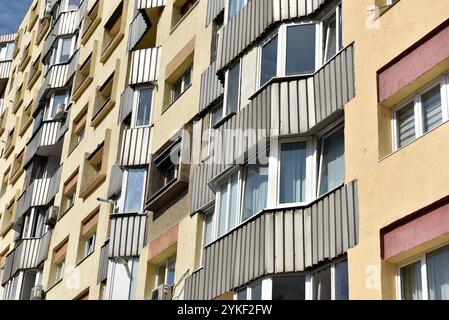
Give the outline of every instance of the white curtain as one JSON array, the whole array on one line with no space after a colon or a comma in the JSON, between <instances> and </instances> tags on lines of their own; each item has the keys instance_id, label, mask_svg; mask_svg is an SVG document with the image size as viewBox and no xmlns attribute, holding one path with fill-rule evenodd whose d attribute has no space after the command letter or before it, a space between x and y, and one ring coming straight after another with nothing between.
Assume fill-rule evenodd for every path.
<instances>
[{"instance_id":1,"label":"white curtain","mask_svg":"<svg viewBox=\"0 0 449 320\"><path fill-rule=\"evenodd\" d=\"M422 295L421 264L419 261L405 267L401 268L400 272L401 276L401 286L402 300L422 300Z\"/></svg>"},{"instance_id":2,"label":"white curtain","mask_svg":"<svg viewBox=\"0 0 449 320\"><path fill-rule=\"evenodd\" d=\"M280 203L291 203L304 202L306 195L306 142L297 142L293 143L286 143L281 146L281 164L280 173L281 177L280 182Z\"/></svg>"},{"instance_id":3,"label":"white curtain","mask_svg":"<svg viewBox=\"0 0 449 320\"><path fill-rule=\"evenodd\" d=\"M449 300L449 247L446 247L427 255L427 273L429 293L429 300Z\"/></svg>"},{"instance_id":4,"label":"white curtain","mask_svg":"<svg viewBox=\"0 0 449 320\"><path fill-rule=\"evenodd\" d=\"M245 184L244 203L243 217L243 221L247 220L259 212L265 209L267 201L267 193L268 181L267 168L254 165L249 165L247 169Z\"/></svg>"}]
</instances>

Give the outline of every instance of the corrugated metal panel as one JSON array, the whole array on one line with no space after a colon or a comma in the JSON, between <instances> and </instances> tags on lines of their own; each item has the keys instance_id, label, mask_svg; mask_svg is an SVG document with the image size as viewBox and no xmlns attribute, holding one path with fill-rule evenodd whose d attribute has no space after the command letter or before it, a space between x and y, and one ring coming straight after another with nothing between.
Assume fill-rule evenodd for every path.
<instances>
[{"instance_id":1,"label":"corrugated metal panel","mask_svg":"<svg viewBox=\"0 0 449 320\"><path fill-rule=\"evenodd\" d=\"M23 167L27 167L30 161L40 147L52 145L56 144L59 130L60 126L60 122L45 122L41 127L38 132L34 135L28 144L25 152L24 163Z\"/></svg>"},{"instance_id":2,"label":"corrugated metal panel","mask_svg":"<svg viewBox=\"0 0 449 320\"><path fill-rule=\"evenodd\" d=\"M161 7L166 5L167 0L135 0L136 2L136 8L139 9L143 9Z\"/></svg>"},{"instance_id":3,"label":"corrugated metal panel","mask_svg":"<svg viewBox=\"0 0 449 320\"><path fill-rule=\"evenodd\" d=\"M71 118L71 112L72 104L70 104L66 109L66 114L64 118L61 122L60 127L57 134L57 141L60 141L64 136L69 129Z\"/></svg>"},{"instance_id":4,"label":"corrugated metal panel","mask_svg":"<svg viewBox=\"0 0 449 320\"><path fill-rule=\"evenodd\" d=\"M49 186L46 199L46 204L48 204L53 200L55 196L58 192L59 191L59 187L61 180L62 166L60 166L50 180Z\"/></svg>"},{"instance_id":5,"label":"corrugated metal panel","mask_svg":"<svg viewBox=\"0 0 449 320\"><path fill-rule=\"evenodd\" d=\"M206 19L206 26L208 26L225 8L225 6L226 0L208 0L207 10Z\"/></svg>"},{"instance_id":6,"label":"corrugated metal panel","mask_svg":"<svg viewBox=\"0 0 449 320\"><path fill-rule=\"evenodd\" d=\"M128 48L129 51L133 50L138 43L140 41L147 31L149 27L147 20L143 12L138 12L136 16L130 25Z\"/></svg>"},{"instance_id":7,"label":"corrugated metal panel","mask_svg":"<svg viewBox=\"0 0 449 320\"><path fill-rule=\"evenodd\" d=\"M256 1L251 1L229 22L223 27L219 43L217 70L221 70L229 65L239 56L244 52L275 23L309 15L315 12L326 0L258 0Z\"/></svg>"},{"instance_id":8,"label":"corrugated metal panel","mask_svg":"<svg viewBox=\"0 0 449 320\"><path fill-rule=\"evenodd\" d=\"M2 282L2 286L4 285L11 279L12 275L12 270L13 268L15 251L13 251L6 257L5 266L3 272Z\"/></svg>"},{"instance_id":9,"label":"corrugated metal panel","mask_svg":"<svg viewBox=\"0 0 449 320\"><path fill-rule=\"evenodd\" d=\"M108 260L109 244L109 240L108 240L102 245L100 253L100 260L98 273L97 278L97 284L99 284L103 282L107 279L108 272L109 258Z\"/></svg>"},{"instance_id":10,"label":"corrugated metal panel","mask_svg":"<svg viewBox=\"0 0 449 320\"><path fill-rule=\"evenodd\" d=\"M15 34L11 34L1 35L0 38L0 43L10 42L14 42L17 36L17 33L13 33Z\"/></svg>"},{"instance_id":11,"label":"corrugated metal panel","mask_svg":"<svg viewBox=\"0 0 449 320\"><path fill-rule=\"evenodd\" d=\"M117 163L112 166L110 177L109 180L109 184L108 188L107 197L109 199L117 198L118 196L121 192L123 176L123 171L118 163Z\"/></svg>"},{"instance_id":12,"label":"corrugated metal panel","mask_svg":"<svg viewBox=\"0 0 449 320\"><path fill-rule=\"evenodd\" d=\"M47 259L50 246L51 236L52 235L51 231L48 231L40 240L37 257L36 263L36 267L40 265L42 263Z\"/></svg>"},{"instance_id":13,"label":"corrugated metal panel","mask_svg":"<svg viewBox=\"0 0 449 320\"><path fill-rule=\"evenodd\" d=\"M198 280L205 277L208 284L204 292L193 289L188 290L184 298L189 300L206 299L213 299L223 294L248 283L264 275L300 272L330 259L334 259L343 254L358 243L358 219L357 181L341 187L306 207L302 207L266 212L244 224L223 238L205 248L205 267L186 279L186 288L200 288ZM335 211L341 212L339 219L350 222L345 225L341 224L335 224ZM340 251L336 250L337 243L345 238L343 246L346 250ZM211 274L215 275L213 279L209 278ZM312 243L313 250L309 251ZM231 270L229 274L227 267Z\"/></svg>"},{"instance_id":14,"label":"corrugated metal panel","mask_svg":"<svg viewBox=\"0 0 449 320\"><path fill-rule=\"evenodd\" d=\"M27 190L19 199L17 204L16 217L16 222L20 220L25 213L33 207L39 206L43 206L47 204L48 191L49 191L51 179L47 177L47 179L35 179Z\"/></svg>"},{"instance_id":15,"label":"corrugated metal panel","mask_svg":"<svg viewBox=\"0 0 449 320\"><path fill-rule=\"evenodd\" d=\"M201 75L200 98L200 104L199 111L201 112L210 106L220 98L224 94L224 89L216 74L216 62L209 66L207 70Z\"/></svg>"},{"instance_id":16,"label":"corrugated metal panel","mask_svg":"<svg viewBox=\"0 0 449 320\"><path fill-rule=\"evenodd\" d=\"M145 246L146 238L146 234L147 214L115 214L111 216L111 222L110 241L108 255L109 258L122 257L128 257L139 256L141 249Z\"/></svg>"},{"instance_id":17,"label":"corrugated metal panel","mask_svg":"<svg viewBox=\"0 0 449 320\"><path fill-rule=\"evenodd\" d=\"M151 127L141 127L139 128L129 129L124 132L120 161L120 166L133 166L149 164L150 160L150 139Z\"/></svg>"},{"instance_id":18,"label":"corrugated metal panel","mask_svg":"<svg viewBox=\"0 0 449 320\"><path fill-rule=\"evenodd\" d=\"M5 62L0 62L0 79L7 79L9 78L11 73L11 69L12 61L3 61Z\"/></svg>"},{"instance_id":19,"label":"corrugated metal panel","mask_svg":"<svg viewBox=\"0 0 449 320\"><path fill-rule=\"evenodd\" d=\"M159 76L159 70L161 55L161 47L153 48L132 51L131 55L130 76L129 81L130 85L134 85L142 83L153 82L158 80Z\"/></svg>"},{"instance_id":20,"label":"corrugated metal panel","mask_svg":"<svg viewBox=\"0 0 449 320\"><path fill-rule=\"evenodd\" d=\"M119 118L119 123L121 123L130 115L131 115L133 107L134 91L131 87L127 87L121 95L120 103Z\"/></svg>"}]
</instances>

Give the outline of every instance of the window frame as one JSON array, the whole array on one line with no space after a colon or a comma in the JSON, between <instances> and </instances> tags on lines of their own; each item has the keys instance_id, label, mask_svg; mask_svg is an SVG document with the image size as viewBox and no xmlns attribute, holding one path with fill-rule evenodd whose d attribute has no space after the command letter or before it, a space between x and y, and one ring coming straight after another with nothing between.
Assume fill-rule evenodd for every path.
<instances>
[{"instance_id":1,"label":"window frame","mask_svg":"<svg viewBox=\"0 0 449 320\"><path fill-rule=\"evenodd\" d=\"M431 82L407 98L400 102L397 106L392 109L391 120L392 139L393 153L406 147L425 135L431 132L439 127L449 121L449 74L445 74ZM438 86L440 86L441 105L442 119L442 123L427 131L424 128L424 111L422 105L422 96ZM399 111L408 106L411 103L413 103L414 111L414 120L415 138L411 141L400 147L399 136L399 131L397 115Z\"/></svg>"},{"instance_id":2,"label":"window frame","mask_svg":"<svg viewBox=\"0 0 449 320\"><path fill-rule=\"evenodd\" d=\"M180 76L175 79L172 84L170 90L170 97L171 103L173 103L179 99L192 85L193 68L193 64L190 64ZM179 82L181 86L180 89L181 89L179 95L175 96L174 88ZM186 79L188 73L190 76L190 82L187 86L186 84Z\"/></svg>"},{"instance_id":3,"label":"window frame","mask_svg":"<svg viewBox=\"0 0 449 320\"><path fill-rule=\"evenodd\" d=\"M54 105L55 101L55 97L64 91L65 91L65 94L64 103L67 108L70 97L68 90L63 89L61 90L57 90L51 94L50 100L44 116L44 121L51 121L54 119L54 115L52 116L50 116L50 111L51 113L55 112L56 115L56 111L57 105L56 106Z\"/></svg>"},{"instance_id":4,"label":"window frame","mask_svg":"<svg viewBox=\"0 0 449 320\"><path fill-rule=\"evenodd\" d=\"M173 286L177 283L175 283L176 271L176 265L177 257L176 253L169 257L159 264L157 265L156 270L154 286L154 288L156 288L161 285ZM168 271L170 266L170 262L174 262L175 266L175 270L174 283L172 284L167 284L168 276ZM160 275L159 272L160 268L164 268L164 277L163 282L159 283L160 278L159 280Z\"/></svg>"},{"instance_id":5,"label":"window frame","mask_svg":"<svg viewBox=\"0 0 449 320\"><path fill-rule=\"evenodd\" d=\"M143 178L144 184L142 190L141 201L140 205L141 211L144 211L145 199L146 190L147 188L148 170L147 166L134 166L130 167L127 167L123 170L122 189L121 195L118 203L118 207L119 213L124 214L140 214L143 212L125 212L125 210L126 196L128 191L127 188L129 175L129 171L132 170L144 169L145 170L144 179Z\"/></svg>"},{"instance_id":6,"label":"window frame","mask_svg":"<svg viewBox=\"0 0 449 320\"><path fill-rule=\"evenodd\" d=\"M76 35L71 35L67 36L64 36L58 39L55 46L54 46L50 55L49 65L47 70L51 67L55 65L66 64L69 62L73 55L75 51L76 45ZM62 49L63 47L64 40L68 40L67 39L71 40L69 57L66 62L61 62Z\"/></svg>"},{"instance_id":7,"label":"window frame","mask_svg":"<svg viewBox=\"0 0 449 320\"><path fill-rule=\"evenodd\" d=\"M342 38L342 28L343 22L342 24L343 19L342 12L342 4L340 0L336 6L336 7L326 14L321 20L322 54L322 65L324 65L335 57L341 49L339 49L339 43L343 44ZM327 51L328 47L327 30L326 31L326 39L324 39L324 32L325 32L324 28L325 22L334 15L336 26L336 54L331 57L327 60Z\"/></svg>"},{"instance_id":8,"label":"window frame","mask_svg":"<svg viewBox=\"0 0 449 320\"><path fill-rule=\"evenodd\" d=\"M84 249L84 258L88 257L90 255L95 252L96 238L96 230L94 230L91 234L86 237ZM89 242L92 240L92 243Z\"/></svg>"},{"instance_id":9,"label":"window frame","mask_svg":"<svg viewBox=\"0 0 449 320\"><path fill-rule=\"evenodd\" d=\"M150 126L152 125L152 119L155 94L154 93L154 86L150 85L142 85L135 88L133 95L134 93L134 95L131 118L131 128L138 128ZM141 97L141 93L143 90L147 90L147 89L151 90L150 109L149 119L148 124L142 125L137 125L139 108Z\"/></svg>"},{"instance_id":10,"label":"window frame","mask_svg":"<svg viewBox=\"0 0 449 320\"><path fill-rule=\"evenodd\" d=\"M225 83L224 87L223 104L223 115L222 119L226 118L226 117L235 112L232 112L228 111L228 100L229 82L230 72L238 63L239 65L239 72L238 83L237 88L238 86L237 108L236 113L240 111L241 105L241 98L242 94L241 90L242 80L242 62L240 59L232 65L225 73Z\"/></svg>"}]
</instances>

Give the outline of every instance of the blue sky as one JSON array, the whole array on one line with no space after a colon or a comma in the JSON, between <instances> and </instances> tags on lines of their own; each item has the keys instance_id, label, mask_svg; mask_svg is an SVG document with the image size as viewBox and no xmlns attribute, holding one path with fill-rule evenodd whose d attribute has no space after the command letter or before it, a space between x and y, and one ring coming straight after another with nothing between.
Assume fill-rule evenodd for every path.
<instances>
[{"instance_id":1,"label":"blue sky","mask_svg":"<svg viewBox=\"0 0 449 320\"><path fill-rule=\"evenodd\" d=\"M25 14L30 4L31 0L0 0L0 35L4 34L15 33Z\"/></svg>"}]
</instances>

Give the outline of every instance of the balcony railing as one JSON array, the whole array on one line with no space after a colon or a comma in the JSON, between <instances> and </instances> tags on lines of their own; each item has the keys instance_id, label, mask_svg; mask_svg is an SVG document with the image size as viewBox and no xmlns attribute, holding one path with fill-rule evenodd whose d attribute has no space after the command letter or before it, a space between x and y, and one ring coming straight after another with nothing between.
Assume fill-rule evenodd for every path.
<instances>
[{"instance_id":1,"label":"balcony railing","mask_svg":"<svg viewBox=\"0 0 449 320\"><path fill-rule=\"evenodd\" d=\"M212 299L261 277L269 275L297 272L301 272L320 263L342 255L358 244L359 233L358 228L359 215L358 208L357 182L353 182L335 190L317 200L308 206L275 210L269 210L261 213L243 224L233 231L204 248L204 268L195 273L186 280L184 299L191 300Z\"/></svg>"},{"instance_id":2,"label":"balcony railing","mask_svg":"<svg viewBox=\"0 0 449 320\"><path fill-rule=\"evenodd\" d=\"M343 50L313 75L274 79L253 96L249 104L227 120L219 128L214 131L214 143L211 147L211 156L212 164L203 163L196 168L193 174L194 196L192 200L192 212L196 212L212 201L214 196L207 183L229 166L235 165L236 159L247 157L249 152L257 153L260 146L265 147L264 141L270 137L299 134L311 134L343 114L344 105L354 97L355 93L354 84L353 47L349 46Z\"/></svg>"},{"instance_id":3,"label":"balcony railing","mask_svg":"<svg viewBox=\"0 0 449 320\"><path fill-rule=\"evenodd\" d=\"M138 128L129 129L124 132L121 150L120 161L120 166L131 166L144 165L150 163L150 139L151 127L140 127Z\"/></svg>"},{"instance_id":4,"label":"balcony railing","mask_svg":"<svg viewBox=\"0 0 449 320\"><path fill-rule=\"evenodd\" d=\"M23 239L11 253L7 256L2 281L2 285L6 284L11 279L21 270L27 270L39 268L39 265L47 259L51 237L51 232L48 232L41 238Z\"/></svg>"},{"instance_id":5,"label":"balcony railing","mask_svg":"<svg viewBox=\"0 0 449 320\"><path fill-rule=\"evenodd\" d=\"M44 122L37 132L33 135L27 147L25 152L24 163L24 167L28 166L27 165L41 147L49 146L54 145L58 142L58 134L61 124L60 122L52 121Z\"/></svg>"},{"instance_id":6,"label":"balcony railing","mask_svg":"<svg viewBox=\"0 0 449 320\"><path fill-rule=\"evenodd\" d=\"M8 60L6 61L0 61L0 79L7 79L10 77L11 71L12 60Z\"/></svg>"},{"instance_id":7,"label":"balcony railing","mask_svg":"<svg viewBox=\"0 0 449 320\"><path fill-rule=\"evenodd\" d=\"M129 81L131 85L135 85L140 83L153 82L158 80L159 76L159 70L161 55L161 47L152 48L133 51L131 55L131 64L130 77Z\"/></svg>"},{"instance_id":8,"label":"balcony railing","mask_svg":"<svg viewBox=\"0 0 449 320\"><path fill-rule=\"evenodd\" d=\"M204 110L210 106L220 98L224 94L224 89L216 74L216 62L209 66L207 70L203 73L201 77L200 98L200 112Z\"/></svg>"},{"instance_id":9,"label":"balcony railing","mask_svg":"<svg viewBox=\"0 0 449 320\"><path fill-rule=\"evenodd\" d=\"M114 214L110 216L111 222L109 252L108 254L109 258L139 256L142 249L146 245L147 214L127 213L125 214Z\"/></svg>"}]
</instances>

